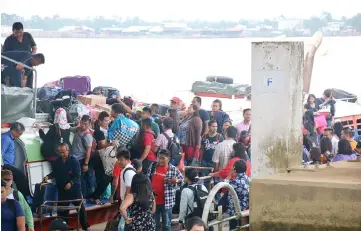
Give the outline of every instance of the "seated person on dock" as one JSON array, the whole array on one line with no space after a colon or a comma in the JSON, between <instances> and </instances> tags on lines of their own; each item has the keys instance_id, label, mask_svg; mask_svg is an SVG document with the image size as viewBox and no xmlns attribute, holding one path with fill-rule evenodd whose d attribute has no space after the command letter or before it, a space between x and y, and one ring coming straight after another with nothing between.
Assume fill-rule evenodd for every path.
<instances>
[{"instance_id":1,"label":"seated person on dock","mask_svg":"<svg viewBox=\"0 0 361 231\"><path fill-rule=\"evenodd\" d=\"M15 200L7 198L6 181L2 180L1 181L1 230L12 231L25 231L25 219L24 212L19 202Z\"/></svg>"},{"instance_id":2,"label":"seated person on dock","mask_svg":"<svg viewBox=\"0 0 361 231\"><path fill-rule=\"evenodd\" d=\"M20 203L21 206L24 211L25 217L25 222L28 228L28 231L34 231L34 226L33 215L31 209L29 205L20 191L15 190L11 187L13 183L13 176L11 171L9 170L2 170L1 173L1 179L5 181L6 181L6 186L7 198L15 200Z\"/></svg>"},{"instance_id":3,"label":"seated person on dock","mask_svg":"<svg viewBox=\"0 0 361 231\"><path fill-rule=\"evenodd\" d=\"M25 87L27 82L27 77L32 70L29 69L20 64L16 64L8 60L1 58L2 67L1 78L1 83L9 86L18 87ZM40 53L32 55L30 52L22 51L12 51L8 52L2 52L2 55L31 67L37 66L45 63L45 59L44 55Z\"/></svg>"},{"instance_id":4,"label":"seated person on dock","mask_svg":"<svg viewBox=\"0 0 361 231\"><path fill-rule=\"evenodd\" d=\"M345 139L341 139L338 143L338 152L332 160L332 162L335 162L345 160L350 160L358 158L352 149L349 141Z\"/></svg>"},{"instance_id":5,"label":"seated person on dock","mask_svg":"<svg viewBox=\"0 0 361 231\"><path fill-rule=\"evenodd\" d=\"M351 128L347 127L344 127L342 130L341 134L341 138L344 139L348 140L350 144L352 150L355 150L357 145L357 142L353 139L354 133Z\"/></svg>"},{"instance_id":6,"label":"seated person on dock","mask_svg":"<svg viewBox=\"0 0 361 231\"><path fill-rule=\"evenodd\" d=\"M69 151L69 147L66 143L59 144L58 152L60 156L58 158L53 166L52 172L44 178L44 182L48 181L48 180L53 178L55 179L58 191L58 200L63 201L74 200L83 198L81 188L81 184L80 180L81 170L79 162L74 156L70 155ZM85 209L84 204L81 204L80 213L80 223L83 229L87 231L89 226L87 222L87 217ZM70 210L58 210L58 216L66 220L67 220ZM63 202L58 204L58 206L69 206L70 202ZM79 202L73 202L74 206L79 206Z\"/></svg>"},{"instance_id":7,"label":"seated person on dock","mask_svg":"<svg viewBox=\"0 0 361 231\"><path fill-rule=\"evenodd\" d=\"M19 139L25 130L25 128L23 124L16 122L11 125L10 130L11 131L1 134L1 150L3 162L3 169L8 169L13 173L14 181L16 185L18 190L26 197L31 195L27 178L24 172L19 169L15 167L15 139Z\"/></svg>"}]
</instances>

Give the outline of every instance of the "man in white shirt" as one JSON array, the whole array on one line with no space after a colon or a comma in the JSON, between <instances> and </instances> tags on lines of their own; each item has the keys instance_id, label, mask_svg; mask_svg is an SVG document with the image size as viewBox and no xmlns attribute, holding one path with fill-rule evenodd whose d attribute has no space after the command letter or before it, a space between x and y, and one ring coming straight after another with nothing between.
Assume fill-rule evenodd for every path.
<instances>
[{"instance_id":1,"label":"man in white shirt","mask_svg":"<svg viewBox=\"0 0 361 231\"><path fill-rule=\"evenodd\" d=\"M329 138L331 141L333 149L333 154L336 155L338 151L338 144L339 140L334 134L334 130L331 128L325 128L323 135Z\"/></svg>"},{"instance_id":2,"label":"man in white shirt","mask_svg":"<svg viewBox=\"0 0 361 231\"><path fill-rule=\"evenodd\" d=\"M237 143L236 142L235 140L237 137L237 129L233 126L229 126L231 127L228 127L225 134L226 138L223 142L219 143L216 148L212 158L212 161L216 164L215 171L216 172L224 168L232 157L233 153L233 144Z\"/></svg>"},{"instance_id":3,"label":"man in white shirt","mask_svg":"<svg viewBox=\"0 0 361 231\"><path fill-rule=\"evenodd\" d=\"M130 156L130 152L126 149L119 149L117 153L117 157L118 163L122 169L121 173L120 174L120 197L122 202L125 199L126 195L130 193L132 180L134 175L136 174L136 170L134 168L131 164Z\"/></svg>"}]
</instances>

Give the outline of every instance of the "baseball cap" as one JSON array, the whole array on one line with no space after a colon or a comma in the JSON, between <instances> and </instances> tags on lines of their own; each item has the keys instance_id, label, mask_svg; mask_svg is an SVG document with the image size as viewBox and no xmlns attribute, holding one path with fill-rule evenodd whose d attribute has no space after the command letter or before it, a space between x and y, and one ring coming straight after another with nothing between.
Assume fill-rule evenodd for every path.
<instances>
[{"instance_id":1,"label":"baseball cap","mask_svg":"<svg viewBox=\"0 0 361 231\"><path fill-rule=\"evenodd\" d=\"M54 220L53 220L50 225L49 230L50 231L60 230L63 231L68 230L72 230L72 228L68 227L68 226L64 220L59 218L58 218Z\"/></svg>"},{"instance_id":2,"label":"baseball cap","mask_svg":"<svg viewBox=\"0 0 361 231\"><path fill-rule=\"evenodd\" d=\"M173 97L170 101L172 101L176 103L180 103L181 101L181 99L177 97Z\"/></svg>"}]
</instances>

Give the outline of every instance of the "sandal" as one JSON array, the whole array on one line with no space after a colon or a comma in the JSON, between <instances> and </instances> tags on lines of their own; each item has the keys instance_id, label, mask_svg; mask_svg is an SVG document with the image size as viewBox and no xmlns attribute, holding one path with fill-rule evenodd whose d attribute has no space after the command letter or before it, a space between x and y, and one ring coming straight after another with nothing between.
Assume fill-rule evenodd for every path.
<instances>
[{"instance_id":1,"label":"sandal","mask_svg":"<svg viewBox=\"0 0 361 231\"><path fill-rule=\"evenodd\" d=\"M104 204L101 200L97 199L95 199L91 198L90 200L89 198L89 202L96 205L104 205Z\"/></svg>"}]
</instances>

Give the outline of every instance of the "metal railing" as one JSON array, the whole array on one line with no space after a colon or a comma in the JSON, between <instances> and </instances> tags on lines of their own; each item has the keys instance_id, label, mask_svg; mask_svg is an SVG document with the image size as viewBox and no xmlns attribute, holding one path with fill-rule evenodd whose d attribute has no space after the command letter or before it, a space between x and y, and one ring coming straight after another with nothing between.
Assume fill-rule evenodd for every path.
<instances>
[{"instance_id":1,"label":"metal railing","mask_svg":"<svg viewBox=\"0 0 361 231\"><path fill-rule=\"evenodd\" d=\"M225 222L235 219L239 220L246 217L249 217L249 212L248 210L244 211L241 211L240 205L237 194L233 187L229 184L225 182L220 182L213 187L209 194L205 204L202 216L202 219L208 226L209 227L213 226L218 225L218 231L222 231L223 227L222 224ZM223 219L222 214L222 208L220 205L218 208L218 220L216 221L212 221L208 224L208 218L210 210L211 212L211 208L213 205L213 201L217 192L223 188L227 189L231 195L232 197L235 213L235 215ZM243 224L235 229L238 230L245 229L249 227L249 224L245 224L241 223Z\"/></svg>"},{"instance_id":2,"label":"metal railing","mask_svg":"<svg viewBox=\"0 0 361 231\"><path fill-rule=\"evenodd\" d=\"M34 79L34 89L33 87L34 95L33 105L34 107L34 117L35 119L36 111L36 105L37 87L37 73L36 69L25 64L20 62L7 57L8 56L1 55L1 59L2 58L9 61L15 63L13 64L18 64L23 66L23 67L35 72Z\"/></svg>"},{"instance_id":3,"label":"metal railing","mask_svg":"<svg viewBox=\"0 0 361 231\"><path fill-rule=\"evenodd\" d=\"M75 209L77 213L77 230L79 231L80 229L79 221L80 215L80 210L83 205L84 201L83 199L74 199L76 200L56 201L44 201L44 202L40 207L40 215L39 213L40 219L40 231L43 231L43 221L42 210L44 209L49 210L47 209L52 209L56 208L58 210L71 210ZM57 204L62 202L69 203L79 203L79 205L77 206L58 206ZM51 204L53 205L49 205L49 203Z\"/></svg>"}]
</instances>

